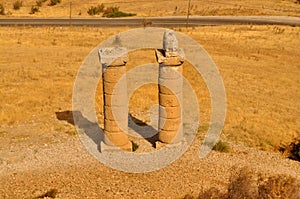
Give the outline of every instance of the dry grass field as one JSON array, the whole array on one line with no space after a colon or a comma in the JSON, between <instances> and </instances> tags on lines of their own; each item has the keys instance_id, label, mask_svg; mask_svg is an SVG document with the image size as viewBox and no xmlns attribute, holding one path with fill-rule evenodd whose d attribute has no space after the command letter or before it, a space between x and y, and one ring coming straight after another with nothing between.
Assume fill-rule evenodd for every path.
<instances>
[{"instance_id":1,"label":"dry grass field","mask_svg":"<svg viewBox=\"0 0 300 199\"><path fill-rule=\"evenodd\" d=\"M206 27L186 30L182 32L195 39L209 52L219 68L224 81L227 97L227 116L223 135L230 141L241 141L247 145L260 147L264 149L272 149L290 140L298 134L300 125L297 119L299 115L299 50L299 28L272 26L225 26L223 27ZM1 105L0 120L2 125L13 125L38 119L52 117L56 111L71 110L71 99L73 86L77 71L81 63L92 48L109 36L122 30L118 29L74 28L61 28L57 27L37 28L24 27L20 28L7 28L1 28ZM208 126L210 110L209 111L210 101L207 89L201 77L197 76L190 64L184 64L184 75L192 84L199 97L199 105L204 128ZM128 69L143 63L155 63L153 52L145 52L141 51L130 55L132 61L127 65ZM141 100L146 100L135 97L131 104L135 112L142 111L142 107L134 107L133 104L143 104ZM153 90L151 95L145 106L149 106L157 101L157 92ZM100 103L98 111L102 111ZM101 103L101 99L96 100ZM148 109L144 107L144 111Z\"/></svg>"},{"instance_id":2,"label":"dry grass field","mask_svg":"<svg viewBox=\"0 0 300 199\"><path fill-rule=\"evenodd\" d=\"M191 15L244 15L269 15L292 16L300 16L300 8L299 4L295 4L296 0L255 0L247 1L233 0L225 1L211 0L207 1L203 0L191 0ZM100 1L94 0L83 2L79 0L72 0L72 17L88 17L87 10L92 6L96 6L102 3L107 7L112 6L119 6L120 10L131 13L136 13L138 17L153 16L170 16L185 15L187 14L188 0L156 0L152 1L146 0L139 1L133 0L124 1L114 0L104 0ZM49 0L40 7L40 12L35 13L34 15L30 15L31 7L36 4L36 0L23 0L23 7L19 10L13 10L13 3L16 1L6 0L1 0L1 1L6 9L7 16L12 17L69 17L70 9L70 0L62 0L62 2L54 6L47 6Z\"/></svg>"},{"instance_id":3,"label":"dry grass field","mask_svg":"<svg viewBox=\"0 0 300 199\"><path fill-rule=\"evenodd\" d=\"M263 170L271 170L278 167L279 173L289 173L299 175L299 163L273 155L282 144L286 144L299 135L300 97L299 79L300 73L300 28L280 26L244 26L202 27L176 30L186 34L196 40L206 49L218 66L225 85L227 98L227 114L222 139L230 143L234 151L223 156L214 152L201 167L194 165L187 155L170 167L162 170L165 174L159 173L145 174L137 176L121 173L109 169L93 160L80 144L75 128L72 124L58 119L55 112L72 111L72 91L77 72L84 59L95 46L110 36L127 29L105 29L82 27L0 27L0 164L3 172L0 179L0 198L26 198L38 195L54 187L59 190L61 198L81 198L87 195L91 198L96 198L98 193L113 197L143 197L151 198L183 196L188 193L196 194L202 186L213 186L222 190L228 182L229 174L225 170L236 164L242 165L248 163L252 166L258 165ZM195 74L192 66L185 62L183 75L190 81L199 98L200 113L202 121L195 145L191 149L195 154L209 125L210 101L207 89L201 77ZM144 115L151 103L157 103L157 89L153 84L138 90L130 100L130 111L137 116ZM128 69L142 63L155 62L152 51L140 51L129 55L133 61L127 65ZM184 174L185 169L174 172L183 175L182 182L177 178L167 177L166 173L172 176L176 167L181 164L185 166L191 174ZM208 169L203 176L208 177L200 182L198 173L199 167ZM98 115L101 119L102 111L101 99L97 98ZM123 184L121 188L111 182L109 177L102 176L109 176ZM121 192L132 186L138 186L136 191ZM172 179L169 188L159 182ZM239 152L239 147L252 147L243 152ZM97 174L84 170L87 168L97 170ZM215 167L204 166L216 161ZM142 93L146 90L149 94L146 98ZM81 173L77 168L84 163ZM294 168L288 171L279 170L283 168ZM237 160L230 161L235 156ZM95 181L85 181L90 178ZM72 152L72 157L67 155ZM101 96L100 90L97 96Z\"/></svg>"}]
</instances>

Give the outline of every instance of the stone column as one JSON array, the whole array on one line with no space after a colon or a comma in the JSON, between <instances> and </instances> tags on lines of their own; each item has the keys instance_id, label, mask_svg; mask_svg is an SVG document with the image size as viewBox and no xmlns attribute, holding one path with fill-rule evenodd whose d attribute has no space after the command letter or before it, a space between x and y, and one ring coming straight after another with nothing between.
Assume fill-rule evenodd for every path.
<instances>
[{"instance_id":1,"label":"stone column","mask_svg":"<svg viewBox=\"0 0 300 199\"><path fill-rule=\"evenodd\" d=\"M178 42L175 36L173 31L168 30L164 33L163 42L163 49L157 49L156 54L157 60L159 64L159 77L158 81L159 85L159 103L160 107L159 112L159 132L158 136L160 141L166 143L177 143L183 140L182 117L182 93L183 81L181 73L182 73L182 65L184 61L184 55L183 50L178 48Z\"/></svg>"},{"instance_id":2,"label":"stone column","mask_svg":"<svg viewBox=\"0 0 300 199\"><path fill-rule=\"evenodd\" d=\"M126 132L128 132L128 107L127 88L126 77L124 80L116 90L115 86L122 76L126 74L126 65L128 58L127 49L120 47L113 47L111 48L103 48L99 50L99 54L100 62L102 65L103 91L104 105L104 144L112 147L116 146L122 149L130 151L132 150L132 144L129 140Z\"/></svg>"}]
</instances>

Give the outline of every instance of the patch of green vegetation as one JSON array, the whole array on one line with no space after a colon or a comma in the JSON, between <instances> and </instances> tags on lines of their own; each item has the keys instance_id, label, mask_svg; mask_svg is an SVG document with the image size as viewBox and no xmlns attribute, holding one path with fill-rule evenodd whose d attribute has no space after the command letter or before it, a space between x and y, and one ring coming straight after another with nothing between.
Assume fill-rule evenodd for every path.
<instances>
[{"instance_id":1,"label":"patch of green vegetation","mask_svg":"<svg viewBox=\"0 0 300 199\"><path fill-rule=\"evenodd\" d=\"M41 7L43 4L43 0L40 0L36 1L36 6Z\"/></svg>"},{"instance_id":2,"label":"patch of green vegetation","mask_svg":"<svg viewBox=\"0 0 300 199\"><path fill-rule=\"evenodd\" d=\"M99 15L104 12L104 5L103 3L97 6L91 6L88 10L87 12L88 14L93 16L94 15Z\"/></svg>"},{"instance_id":3,"label":"patch of green vegetation","mask_svg":"<svg viewBox=\"0 0 300 199\"><path fill-rule=\"evenodd\" d=\"M224 142L220 140L220 141L217 142L212 149L219 152L229 152L231 149L230 145L226 142Z\"/></svg>"},{"instance_id":4,"label":"patch of green vegetation","mask_svg":"<svg viewBox=\"0 0 300 199\"><path fill-rule=\"evenodd\" d=\"M132 141L131 140L132 146L132 151L136 151L139 147L140 146L136 143Z\"/></svg>"},{"instance_id":5,"label":"patch of green vegetation","mask_svg":"<svg viewBox=\"0 0 300 199\"><path fill-rule=\"evenodd\" d=\"M90 15L101 15L99 14L103 13L102 15L103 17L112 18L125 17L132 16L136 16L136 14L132 13L127 13L120 11L118 6L113 6L105 8L104 4L103 3L97 6L92 6L88 9L87 13Z\"/></svg>"},{"instance_id":6,"label":"patch of green vegetation","mask_svg":"<svg viewBox=\"0 0 300 199\"><path fill-rule=\"evenodd\" d=\"M48 0L37 0L36 3L36 5L33 5L31 8L31 10L29 14L36 14L34 13L41 11L39 10L41 6L42 8L43 3L44 3Z\"/></svg>"},{"instance_id":7,"label":"patch of green vegetation","mask_svg":"<svg viewBox=\"0 0 300 199\"><path fill-rule=\"evenodd\" d=\"M62 0L50 0L49 4L47 5L52 6L54 6L62 2L60 1Z\"/></svg>"},{"instance_id":8,"label":"patch of green vegetation","mask_svg":"<svg viewBox=\"0 0 300 199\"><path fill-rule=\"evenodd\" d=\"M215 151L222 152L230 152L231 148L229 144L226 142L221 141L221 140L216 143L215 142L210 140L205 140L207 141L204 141L203 145L204 145L209 148Z\"/></svg>"},{"instance_id":9,"label":"patch of green vegetation","mask_svg":"<svg viewBox=\"0 0 300 199\"><path fill-rule=\"evenodd\" d=\"M13 3L13 8L14 10L18 10L22 7L23 3L22 1L18 0Z\"/></svg>"},{"instance_id":10,"label":"patch of green vegetation","mask_svg":"<svg viewBox=\"0 0 300 199\"><path fill-rule=\"evenodd\" d=\"M107 14L106 16L105 14L105 17L110 18L116 18L123 17L136 16L136 14L132 13L127 13L120 11L115 11L117 12Z\"/></svg>"},{"instance_id":11,"label":"patch of green vegetation","mask_svg":"<svg viewBox=\"0 0 300 199\"><path fill-rule=\"evenodd\" d=\"M36 14L34 13L39 12L39 7L35 5L31 7L31 12L30 10L29 14Z\"/></svg>"},{"instance_id":12,"label":"patch of green vegetation","mask_svg":"<svg viewBox=\"0 0 300 199\"><path fill-rule=\"evenodd\" d=\"M110 7L106 8L103 14L103 17L112 18L127 17L132 16L136 16L136 14L132 13L126 13L119 10L119 7L115 6Z\"/></svg>"}]
</instances>

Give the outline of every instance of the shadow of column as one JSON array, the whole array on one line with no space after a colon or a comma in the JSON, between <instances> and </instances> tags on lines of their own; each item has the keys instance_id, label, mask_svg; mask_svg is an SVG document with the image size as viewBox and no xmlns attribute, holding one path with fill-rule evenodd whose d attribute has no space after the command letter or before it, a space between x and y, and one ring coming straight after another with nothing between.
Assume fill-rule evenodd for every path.
<instances>
[{"instance_id":1,"label":"shadow of column","mask_svg":"<svg viewBox=\"0 0 300 199\"><path fill-rule=\"evenodd\" d=\"M85 118L80 111L74 111L66 110L68 111L55 112L57 120L65 121L74 126L78 129L82 129L85 134L98 146L98 149L101 153L101 148L100 143L104 141L104 130L100 127L99 126L97 122L92 122ZM129 122L128 126L143 137L146 140L150 143L151 143L152 147L156 148L156 143L158 140L158 133L156 129L144 122L135 117L131 114L130 113L128 114ZM148 137L144 137L144 133L140 131L145 130L153 134L154 134L154 136Z\"/></svg>"},{"instance_id":2,"label":"shadow of column","mask_svg":"<svg viewBox=\"0 0 300 199\"><path fill-rule=\"evenodd\" d=\"M144 122L135 117L130 113L129 112L128 117L129 125L128 123L129 128L130 128L139 134L146 140L150 143L151 143L152 147L156 148L156 143L158 140L158 133L156 129ZM149 137L143 136L146 134L140 131L146 131L150 133L154 136Z\"/></svg>"},{"instance_id":3,"label":"shadow of column","mask_svg":"<svg viewBox=\"0 0 300 199\"><path fill-rule=\"evenodd\" d=\"M66 110L68 111L55 112L57 120L58 119L59 120L66 121L74 126L78 129L82 129L85 134L89 137L90 137L93 142L98 146L98 150L101 151L100 144L100 142L104 140L104 136L103 129L100 127L99 126L97 122L92 122L85 118L80 111L74 111Z\"/></svg>"}]
</instances>

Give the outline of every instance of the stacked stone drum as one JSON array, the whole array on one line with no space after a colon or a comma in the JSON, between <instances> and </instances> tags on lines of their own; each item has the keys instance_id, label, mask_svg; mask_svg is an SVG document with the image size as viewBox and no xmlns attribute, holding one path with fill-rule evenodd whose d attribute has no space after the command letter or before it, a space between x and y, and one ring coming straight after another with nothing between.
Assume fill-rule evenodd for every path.
<instances>
[{"instance_id":1,"label":"stacked stone drum","mask_svg":"<svg viewBox=\"0 0 300 199\"><path fill-rule=\"evenodd\" d=\"M100 61L102 65L103 85L104 111L104 144L111 146L115 146L128 151L132 151L132 143L130 142L126 133L128 130L128 100L127 95L126 72L126 68L125 66L128 60L128 56L126 48L116 47L110 48L104 48L99 50ZM122 78L123 81L117 82ZM118 82L118 87L116 86Z\"/></svg>"},{"instance_id":2,"label":"stacked stone drum","mask_svg":"<svg viewBox=\"0 0 300 199\"><path fill-rule=\"evenodd\" d=\"M156 54L157 60L159 64L159 77L158 81L159 85L159 106L160 104L159 113L159 141L166 143L176 143L182 141L183 137L182 120L182 93L183 81L181 73L182 73L182 65L184 61L184 54L182 50L178 48L178 42L172 30L164 32L163 43L163 49L156 50Z\"/></svg>"}]
</instances>

